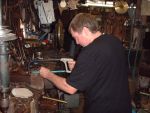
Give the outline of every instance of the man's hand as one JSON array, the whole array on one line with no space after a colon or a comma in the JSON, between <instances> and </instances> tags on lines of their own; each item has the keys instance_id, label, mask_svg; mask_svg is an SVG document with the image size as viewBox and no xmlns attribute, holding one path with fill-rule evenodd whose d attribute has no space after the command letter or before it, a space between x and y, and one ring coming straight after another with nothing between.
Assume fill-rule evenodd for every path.
<instances>
[{"instance_id":1,"label":"man's hand","mask_svg":"<svg viewBox=\"0 0 150 113\"><path fill-rule=\"evenodd\" d=\"M49 69L44 67L41 67L40 70L40 74L42 77L47 79L48 77L51 73Z\"/></svg>"},{"instance_id":2,"label":"man's hand","mask_svg":"<svg viewBox=\"0 0 150 113\"><path fill-rule=\"evenodd\" d=\"M73 87L66 82L66 78L62 77L59 76L51 72L48 68L42 67L41 67L40 71L40 75L44 78L45 78L49 80L58 88L70 94L74 94L77 90L77 89Z\"/></svg>"},{"instance_id":3,"label":"man's hand","mask_svg":"<svg viewBox=\"0 0 150 113\"><path fill-rule=\"evenodd\" d=\"M75 65L76 61L72 60L74 61L70 61L66 62L68 63L69 70L72 71Z\"/></svg>"}]
</instances>

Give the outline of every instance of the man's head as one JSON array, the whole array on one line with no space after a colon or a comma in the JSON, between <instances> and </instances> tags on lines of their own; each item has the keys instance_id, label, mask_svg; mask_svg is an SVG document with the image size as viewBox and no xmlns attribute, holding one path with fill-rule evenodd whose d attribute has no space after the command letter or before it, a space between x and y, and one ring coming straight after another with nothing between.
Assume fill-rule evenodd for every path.
<instances>
[{"instance_id":1,"label":"man's head","mask_svg":"<svg viewBox=\"0 0 150 113\"><path fill-rule=\"evenodd\" d=\"M96 21L96 16L86 13L80 13L76 15L72 20L69 27L69 30L72 35L76 41L77 44L79 44L84 47L85 46L86 46L90 43L96 38L97 38L98 33L97 35L98 32L99 34L99 25L97 19Z\"/></svg>"},{"instance_id":2,"label":"man's head","mask_svg":"<svg viewBox=\"0 0 150 113\"><path fill-rule=\"evenodd\" d=\"M73 30L75 32L81 33L84 26L85 27L86 27L93 33L97 32L99 29L99 25L97 19L96 21L96 16L86 13L80 13L76 15L72 20L69 27L69 31Z\"/></svg>"}]
</instances>

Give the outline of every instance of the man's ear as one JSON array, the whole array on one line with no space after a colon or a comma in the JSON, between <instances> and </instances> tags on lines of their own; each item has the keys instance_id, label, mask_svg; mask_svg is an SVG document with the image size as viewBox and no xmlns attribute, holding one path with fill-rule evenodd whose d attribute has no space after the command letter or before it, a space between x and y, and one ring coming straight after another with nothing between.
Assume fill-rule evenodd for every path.
<instances>
[{"instance_id":1,"label":"man's ear","mask_svg":"<svg viewBox=\"0 0 150 113\"><path fill-rule=\"evenodd\" d=\"M86 34L86 35L90 32L88 28L87 27L83 27L83 28L82 32Z\"/></svg>"},{"instance_id":2,"label":"man's ear","mask_svg":"<svg viewBox=\"0 0 150 113\"><path fill-rule=\"evenodd\" d=\"M87 27L83 27L83 30L87 31L89 29Z\"/></svg>"}]
</instances>

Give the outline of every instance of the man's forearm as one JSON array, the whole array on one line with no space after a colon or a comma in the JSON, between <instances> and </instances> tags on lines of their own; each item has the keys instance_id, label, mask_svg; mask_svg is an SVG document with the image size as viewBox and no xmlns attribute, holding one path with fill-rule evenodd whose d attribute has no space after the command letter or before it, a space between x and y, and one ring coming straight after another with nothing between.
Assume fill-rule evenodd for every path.
<instances>
[{"instance_id":1,"label":"man's forearm","mask_svg":"<svg viewBox=\"0 0 150 113\"><path fill-rule=\"evenodd\" d=\"M70 94L74 94L77 90L77 89L71 86L66 82L66 78L62 77L59 76L53 73L49 73L49 76L48 74L47 79L51 81L55 86L61 90L66 92Z\"/></svg>"}]
</instances>

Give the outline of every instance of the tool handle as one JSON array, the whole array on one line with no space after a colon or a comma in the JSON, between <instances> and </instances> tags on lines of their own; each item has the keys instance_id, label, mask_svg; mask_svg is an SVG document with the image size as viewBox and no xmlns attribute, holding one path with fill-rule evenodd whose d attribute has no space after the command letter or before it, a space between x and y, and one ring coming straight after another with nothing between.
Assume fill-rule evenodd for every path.
<instances>
[{"instance_id":1,"label":"tool handle","mask_svg":"<svg viewBox=\"0 0 150 113\"><path fill-rule=\"evenodd\" d=\"M73 61L73 59L69 58L61 58L60 61L62 61L65 65L66 74L67 73L71 73L71 71L68 66L68 61Z\"/></svg>"}]
</instances>

